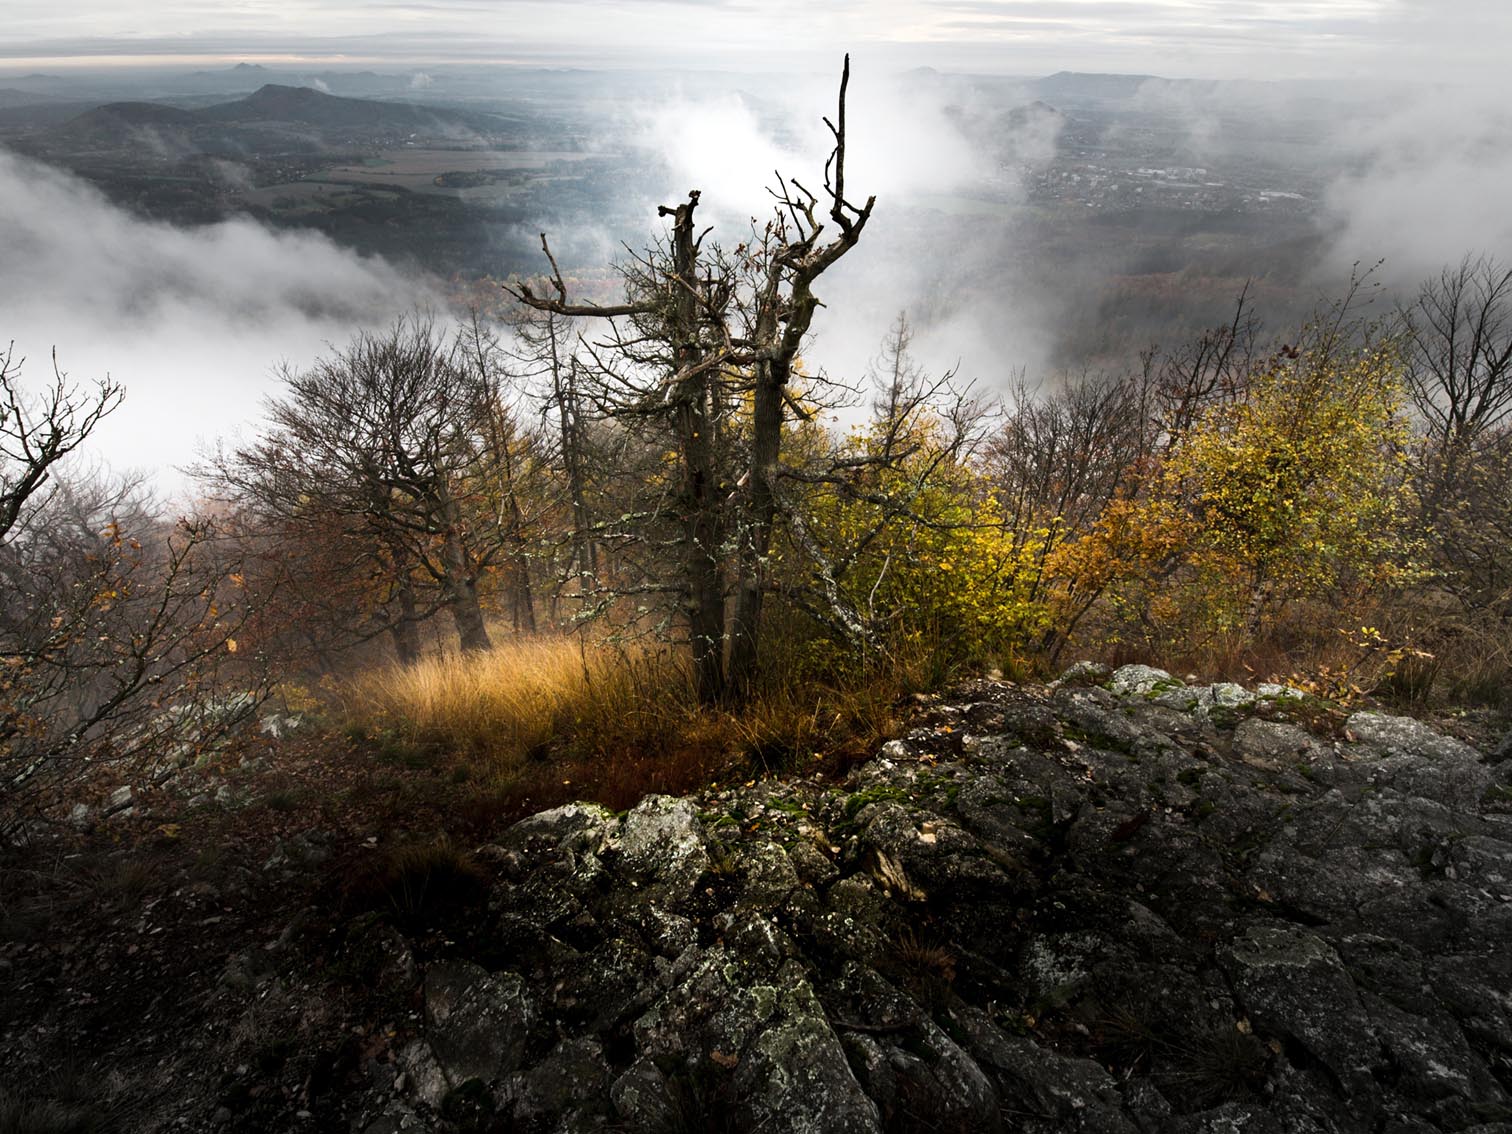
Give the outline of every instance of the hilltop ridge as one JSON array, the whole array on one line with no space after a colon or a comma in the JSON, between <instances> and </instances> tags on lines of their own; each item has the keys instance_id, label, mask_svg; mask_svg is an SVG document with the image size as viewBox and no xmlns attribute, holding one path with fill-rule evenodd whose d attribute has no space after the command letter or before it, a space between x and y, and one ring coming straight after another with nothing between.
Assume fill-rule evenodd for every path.
<instances>
[{"instance_id":1,"label":"hilltop ridge","mask_svg":"<svg viewBox=\"0 0 1512 1134\"><path fill-rule=\"evenodd\" d=\"M979 680L927 704L908 730L843 780L782 776L680 797L650 796L626 813L573 803L491 831L475 849L398 850L333 829L289 829L263 857L223 867L219 882L171 885L130 919L61 955L33 944L0 953L6 1003L17 1013L0 1054L25 1082L62 1046L93 1033L98 1058L129 1071L107 1104L130 1109L134 1129L340 1126L372 1134L409 1130L703 1130L819 1132L1008 1131L1505 1131L1512 1119L1512 785L1512 737L1475 747L1410 718L1339 708L1283 686L1189 685L1158 669L1076 666L1049 688ZM194 793L254 813L253 778L186 772L165 789L127 792L108 828L161 831L171 798ZM251 920L239 911L260 892L273 909Z\"/></svg>"}]
</instances>

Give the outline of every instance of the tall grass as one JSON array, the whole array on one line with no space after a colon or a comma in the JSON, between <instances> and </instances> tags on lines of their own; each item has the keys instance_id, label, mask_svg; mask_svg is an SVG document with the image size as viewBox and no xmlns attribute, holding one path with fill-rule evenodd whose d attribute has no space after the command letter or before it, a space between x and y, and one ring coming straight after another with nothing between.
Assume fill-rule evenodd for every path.
<instances>
[{"instance_id":1,"label":"tall grass","mask_svg":"<svg viewBox=\"0 0 1512 1134\"><path fill-rule=\"evenodd\" d=\"M643 738L666 730L689 711L693 701L687 670L669 651L624 651L564 638L541 638L502 644L486 652L431 658L410 667L391 667L363 674L352 686L350 704L355 720L395 727L412 740L502 764L570 749L582 755L631 737Z\"/></svg>"},{"instance_id":2,"label":"tall grass","mask_svg":"<svg viewBox=\"0 0 1512 1134\"><path fill-rule=\"evenodd\" d=\"M397 736L455 764L475 795L541 806L568 798L594 798L615 807L629 806L649 791L686 792L717 778L861 759L896 729L899 688L885 680L847 682L843 688L816 682L776 681L738 707L699 706L683 656L670 648L617 649L565 638L539 638L499 645L488 652L430 659L412 667L376 670L356 678L347 689L347 721L353 731Z\"/></svg>"}]
</instances>

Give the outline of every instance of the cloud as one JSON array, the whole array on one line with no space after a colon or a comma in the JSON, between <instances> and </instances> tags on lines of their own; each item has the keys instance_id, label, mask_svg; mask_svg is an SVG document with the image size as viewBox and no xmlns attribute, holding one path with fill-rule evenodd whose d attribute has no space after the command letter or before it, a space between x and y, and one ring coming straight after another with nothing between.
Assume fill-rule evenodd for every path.
<instances>
[{"instance_id":1,"label":"cloud","mask_svg":"<svg viewBox=\"0 0 1512 1134\"><path fill-rule=\"evenodd\" d=\"M17 354L29 357L23 380L40 383L47 375L47 357L55 347L60 366L79 381L109 373L127 388L126 404L100 427L91 449L115 467L154 470L171 486L180 482L171 469L194 459L197 447L245 426L257 416L277 363L308 364L331 342L344 342L356 326L381 322L428 297L426 287L379 260L361 258L314 234L276 233L244 219L187 230L138 218L116 207L90 186L58 170L0 151L0 247L7 248L7 268L0 276L0 340L14 340Z\"/></svg>"},{"instance_id":2,"label":"cloud","mask_svg":"<svg viewBox=\"0 0 1512 1134\"><path fill-rule=\"evenodd\" d=\"M1490 254L1512 264L1512 214L1505 205L1512 180L1512 115L1504 88L1484 87L1428 90L1378 120L1339 134L1338 140L1352 167L1329 186L1324 201L1336 230L1329 252L1334 270L1351 261L1384 259L1387 278L1410 283L1468 255Z\"/></svg>"},{"instance_id":3,"label":"cloud","mask_svg":"<svg viewBox=\"0 0 1512 1134\"><path fill-rule=\"evenodd\" d=\"M988 385L1002 385L1018 367L1043 368L1051 354L1050 298L1033 293L1017 266L1015 219L1024 197L1022 174L1054 157L1059 120L1033 113L1010 115L1001 90L990 92L928 72L887 77L872 70L853 74L847 109L847 195L856 205L875 194L876 210L860 243L815 287L827 306L818 315L807 361L849 381L861 377L897 312L906 309L915 328L914 354L933 373L957 366ZM763 223L772 215L775 170L819 193L833 139L822 117L835 117L835 75L767 88L751 80L751 90L679 94L631 108L613 136L655 155L658 169L641 215L653 218L656 204L678 201L692 187L702 191L700 215L726 247L744 238L753 217Z\"/></svg>"}]
</instances>

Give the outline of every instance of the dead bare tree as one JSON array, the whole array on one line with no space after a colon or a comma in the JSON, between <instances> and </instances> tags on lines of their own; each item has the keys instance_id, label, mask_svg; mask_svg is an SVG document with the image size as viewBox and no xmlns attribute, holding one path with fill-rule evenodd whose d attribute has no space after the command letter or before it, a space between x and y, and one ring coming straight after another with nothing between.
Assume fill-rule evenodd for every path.
<instances>
[{"instance_id":1,"label":"dead bare tree","mask_svg":"<svg viewBox=\"0 0 1512 1134\"><path fill-rule=\"evenodd\" d=\"M551 268L548 295L521 284L511 292L531 308L565 317L609 319L607 338L591 350L600 411L621 422L658 421L668 426L679 460L680 578L669 588L681 599L700 698L708 702L745 694L757 671L763 603L768 586L764 567L779 506L777 487L784 425L797 406L789 387L799 352L820 304L813 284L858 241L873 210L874 197L858 207L848 200L845 189L847 57L842 71L837 118L825 119L834 141L818 194L797 181L777 176L774 216L729 256L716 246L705 249L695 218L701 194L693 189L685 202L657 210L672 221L667 241L635 259L625 270L626 302L617 305L573 304L544 234L541 245ZM740 435L739 478L732 487L722 441Z\"/></svg>"}]
</instances>

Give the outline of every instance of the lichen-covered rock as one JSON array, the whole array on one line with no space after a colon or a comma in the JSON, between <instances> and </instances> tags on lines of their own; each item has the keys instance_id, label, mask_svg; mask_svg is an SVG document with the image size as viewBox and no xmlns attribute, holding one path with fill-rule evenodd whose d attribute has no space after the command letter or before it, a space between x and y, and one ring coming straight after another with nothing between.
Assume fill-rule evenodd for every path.
<instances>
[{"instance_id":1,"label":"lichen-covered rock","mask_svg":"<svg viewBox=\"0 0 1512 1134\"><path fill-rule=\"evenodd\" d=\"M1234 754L1240 760L1253 767L1272 772L1295 769L1300 765L1310 768L1313 763L1331 756L1331 749L1311 733L1295 724L1250 717L1235 726L1232 741Z\"/></svg>"},{"instance_id":2,"label":"lichen-covered rock","mask_svg":"<svg viewBox=\"0 0 1512 1134\"><path fill-rule=\"evenodd\" d=\"M530 1070L514 1073L499 1091L499 1109L508 1113L517 1127L553 1128L566 1121L581 1129L588 1120L606 1118L611 1110L609 1069L599 1042L590 1036L562 1041Z\"/></svg>"},{"instance_id":3,"label":"lichen-covered rock","mask_svg":"<svg viewBox=\"0 0 1512 1134\"><path fill-rule=\"evenodd\" d=\"M447 961L434 964L427 970L424 985L426 1036L430 1048L452 1087L474 1078L489 1084L519 1068L537 1011L520 974L509 972L493 974L468 961Z\"/></svg>"},{"instance_id":4,"label":"lichen-covered rock","mask_svg":"<svg viewBox=\"0 0 1512 1134\"><path fill-rule=\"evenodd\" d=\"M1053 1131L1082 1131L1088 1134L1135 1134L1136 1128L1124 1112L1124 1101L1116 1082L1105 1068L1091 1060L1067 1056L1045 1049L1028 1037L1007 1034L980 1010L961 1010L954 1017L964 1034L966 1045L980 1066L995 1081L1002 1096L1002 1111L1014 1120L1015 1128L1034 1134L1049 1134Z\"/></svg>"},{"instance_id":5,"label":"lichen-covered rock","mask_svg":"<svg viewBox=\"0 0 1512 1134\"><path fill-rule=\"evenodd\" d=\"M625 817L619 847L620 857L627 868L648 880L657 900L674 903L687 897L698 880L709 867L710 862L694 806L689 800L657 795L647 797Z\"/></svg>"},{"instance_id":6,"label":"lichen-covered rock","mask_svg":"<svg viewBox=\"0 0 1512 1134\"><path fill-rule=\"evenodd\" d=\"M1056 680L1055 684L1077 686L1105 684L1112 675L1112 670L1104 664L1087 660L1083 660L1074 663L1065 669Z\"/></svg>"},{"instance_id":7,"label":"lichen-covered rock","mask_svg":"<svg viewBox=\"0 0 1512 1134\"><path fill-rule=\"evenodd\" d=\"M790 962L777 976L770 1014L750 1043L738 1051L732 1082L737 1120L741 1129L804 1134L872 1134L881 1130L877 1107L861 1089L820 1004L800 967Z\"/></svg>"},{"instance_id":8,"label":"lichen-covered rock","mask_svg":"<svg viewBox=\"0 0 1512 1134\"><path fill-rule=\"evenodd\" d=\"M1317 935L1289 923L1252 923L1218 954L1233 985L1237 1001L1252 1022L1264 1031L1294 1042L1325 1067L1336 1081L1363 1102L1372 1102L1375 1091L1372 1071L1381 1064L1382 1053L1354 984L1336 952Z\"/></svg>"},{"instance_id":9,"label":"lichen-covered rock","mask_svg":"<svg viewBox=\"0 0 1512 1134\"><path fill-rule=\"evenodd\" d=\"M1381 754L1371 765L1372 780L1383 786L1389 786L1408 795L1417 795L1461 809L1472 809L1479 803L1493 781L1493 774L1475 750L1463 743L1440 734L1415 719L1374 712L1357 712L1346 721L1346 729L1357 741Z\"/></svg>"},{"instance_id":10,"label":"lichen-covered rock","mask_svg":"<svg viewBox=\"0 0 1512 1134\"><path fill-rule=\"evenodd\" d=\"M610 1096L616 1115L626 1130L634 1134L657 1134L688 1125L684 1101L669 1085L666 1077L652 1059L642 1057L614 1081L610 1089Z\"/></svg>"},{"instance_id":11,"label":"lichen-covered rock","mask_svg":"<svg viewBox=\"0 0 1512 1134\"><path fill-rule=\"evenodd\" d=\"M1107 683L1112 692L1123 697L1148 696L1181 687L1185 684L1165 670L1143 665L1125 665L1114 671Z\"/></svg>"},{"instance_id":12,"label":"lichen-covered rock","mask_svg":"<svg viewBox=\"0 0 1512 1134\"><path fill-rule=\"evenodd\" d=\"M602 854L618 831L620 824L614 813L596 804L573 803L533 815L519 821L509 828L501 842L507 847L521 848L536 844L542 844L564 851L578 851L596 855Z\"/></svg>"},{"instance_id":13,"label":"lichen-covered rock","mask_svg":"<svg viewBox=\"0 0 1512 1134\"><path fill-rule=\"evenodd\" d=\"M926 706L910 731L838 785L820 778L752 783L684 799L650 796L621 820L602 808L572 804L518 823L479 859L493 872L494 972L453 960L426 969L424 1032L398 1054L407 1099L458 1127L487 1120L541 1131L720 1129L740 1134L959 1131L1275 1134L1491 1129L1512 1111L1512 820L1494 811L1493 769L1471 748L1408 719L1358 712L1346 723L1288 690L1183 683L1151 667L1075 671L1048 691L983 681Z\"/></svg>"}]
</instances>

